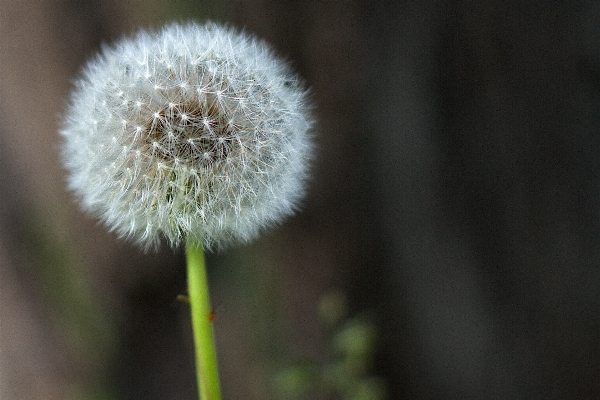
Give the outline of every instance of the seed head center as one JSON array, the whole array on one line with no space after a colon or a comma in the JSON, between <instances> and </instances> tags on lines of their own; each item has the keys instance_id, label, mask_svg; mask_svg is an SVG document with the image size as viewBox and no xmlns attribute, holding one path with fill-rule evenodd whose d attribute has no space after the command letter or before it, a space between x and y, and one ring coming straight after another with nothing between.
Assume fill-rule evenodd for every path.
<instances>
[{"instance_id":1,"label":"seed head center","mask_svg":"<svg viewBox=\"0 0 600 400\"><path fill-rule=\"evenodd\" d=\"M192 102L190 103L170 103L159 111L154 113L146 126L145 143L144 147L148 148L152 156L170 164L185 164L190 167L207 167L226 160L232 152L232 147L236 145L235 139L238 135L238 128L235 124L231 124L231 117L213 102L212 104Z\"/></svg>"}]
</instances>

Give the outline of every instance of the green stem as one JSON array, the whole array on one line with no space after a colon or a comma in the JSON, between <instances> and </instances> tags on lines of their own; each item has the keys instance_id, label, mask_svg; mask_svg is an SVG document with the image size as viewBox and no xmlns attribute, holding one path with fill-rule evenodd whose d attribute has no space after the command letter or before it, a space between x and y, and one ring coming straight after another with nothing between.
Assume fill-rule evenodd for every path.
<instances>
[{"instance_id":1,"label":"green stem","mask_svg":"<svg viewBox=\"0 0 600 400\"><path fill-rule=\"evenodd\" d=\"M216 352L211 319L211 310L207 276L203 250L200 244L188 242L186 246L188 290L196 358L196 366L198 389L201 400L220 400L221 398Z\"/></svg>"}]
</instances>

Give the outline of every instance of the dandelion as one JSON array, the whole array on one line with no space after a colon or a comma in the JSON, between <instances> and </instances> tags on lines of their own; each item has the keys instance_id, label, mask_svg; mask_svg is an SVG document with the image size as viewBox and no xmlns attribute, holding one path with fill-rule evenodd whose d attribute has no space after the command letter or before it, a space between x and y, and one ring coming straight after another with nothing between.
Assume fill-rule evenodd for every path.
<instances>
[{"instance_id":1,"label":"dandelion","mask_svg":"<svg viewBox=\"0 0 600 400\"><path fill-rule=\"evenodd\" d=\"M221 249L236 242L245 242L257 236L261 229L279 222L294 211L303 196L312 149L310 133L313 121L307 101L307 94L300 81L263 41L231 28L211 23L203 25L190 23L186 25L171 24L158 32L143 32L108 47L87 64L73 91L61 132L63 138L62 155L67 170L69 187L79 198L83 209L97 216L112 230L147 247L155 247L164 237L173 248L185 242L188 268L188 297L192 315L199 389L202 399L220 399L215 347L212 334L210 302L202 249Z\"/></svg>"},{"instance_id":2,"label":"dandelion","mask_svg":"<svg viewBox=\"0 0 600 400\"><path fill-rule=\"evenodd\" d=\"M110 229L147 247L156 246L163 235L173 247L191 238L207 249L224 247L236 242L245 242L257 236L261 228L277 223L293 212L303 194L312 147L309 134L312 122L307 103L306 93L298 79L264 42L230 28L210 23L205 25L171 25L156 33L143 32L107 48L87 65L73 92L61 133L64 139L63 158L69 173L69 186L78 196L84 209L99 217Z\"/></svg>"}]
</instances>

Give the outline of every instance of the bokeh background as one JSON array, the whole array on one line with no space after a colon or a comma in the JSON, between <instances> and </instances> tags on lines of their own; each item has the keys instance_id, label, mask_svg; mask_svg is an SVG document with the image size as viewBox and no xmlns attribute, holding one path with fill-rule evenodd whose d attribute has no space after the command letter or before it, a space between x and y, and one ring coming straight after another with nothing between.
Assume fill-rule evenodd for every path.
<instances>
[{"instance_id":1,"label":"bokeh background","mask_svg":"<svg viewBox=\"0 0 600 400\"><path fill-rule=\"evenodd\" d=\"M205 1L179 0L0 0L0 400L72 400L195 399L193 356L187 305L175 299L186 291L183 254L163 246L160 252L145 253L110 234L92 218L81 213L66 189L58 155L58 125L73 81L84 62L104 44L142 28L158 27L173 20L210 20L228 22L267 39L307 81L316 105L318 154L309 194L300 213L253 244L208 257L224 399L600 399L600 3L593 1L464 1L271 0Z\"/></svg>"}]
</instances>

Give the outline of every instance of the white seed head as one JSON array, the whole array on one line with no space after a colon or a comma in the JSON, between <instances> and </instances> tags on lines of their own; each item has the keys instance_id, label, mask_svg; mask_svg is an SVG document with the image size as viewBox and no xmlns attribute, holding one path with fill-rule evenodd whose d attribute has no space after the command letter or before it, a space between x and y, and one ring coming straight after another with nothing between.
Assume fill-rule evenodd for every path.
<instances>
[{"instance_id":1,"label":"white seed head","mask_svg":"<svg viewBox=\"0 0 600 400\"><path fill-rule=\"evenodd\" d=\"M61 131L63 139L62 156L69 174L69 186L79 197L84 209L96 215L121 236L131 237L146 247L156 245L163 235L173 247L188 239L195 240L206 248L222 248L232 243L253 239L262 228L278 222L293 211L304 193L307 169L313 150L310 131L313 121L307 102L306 91L298 79L264 42L228 27L210 24L169 25L157 33L142 32L105 49L86 66L73 92Z\"/></svg>"}]
</instances>

